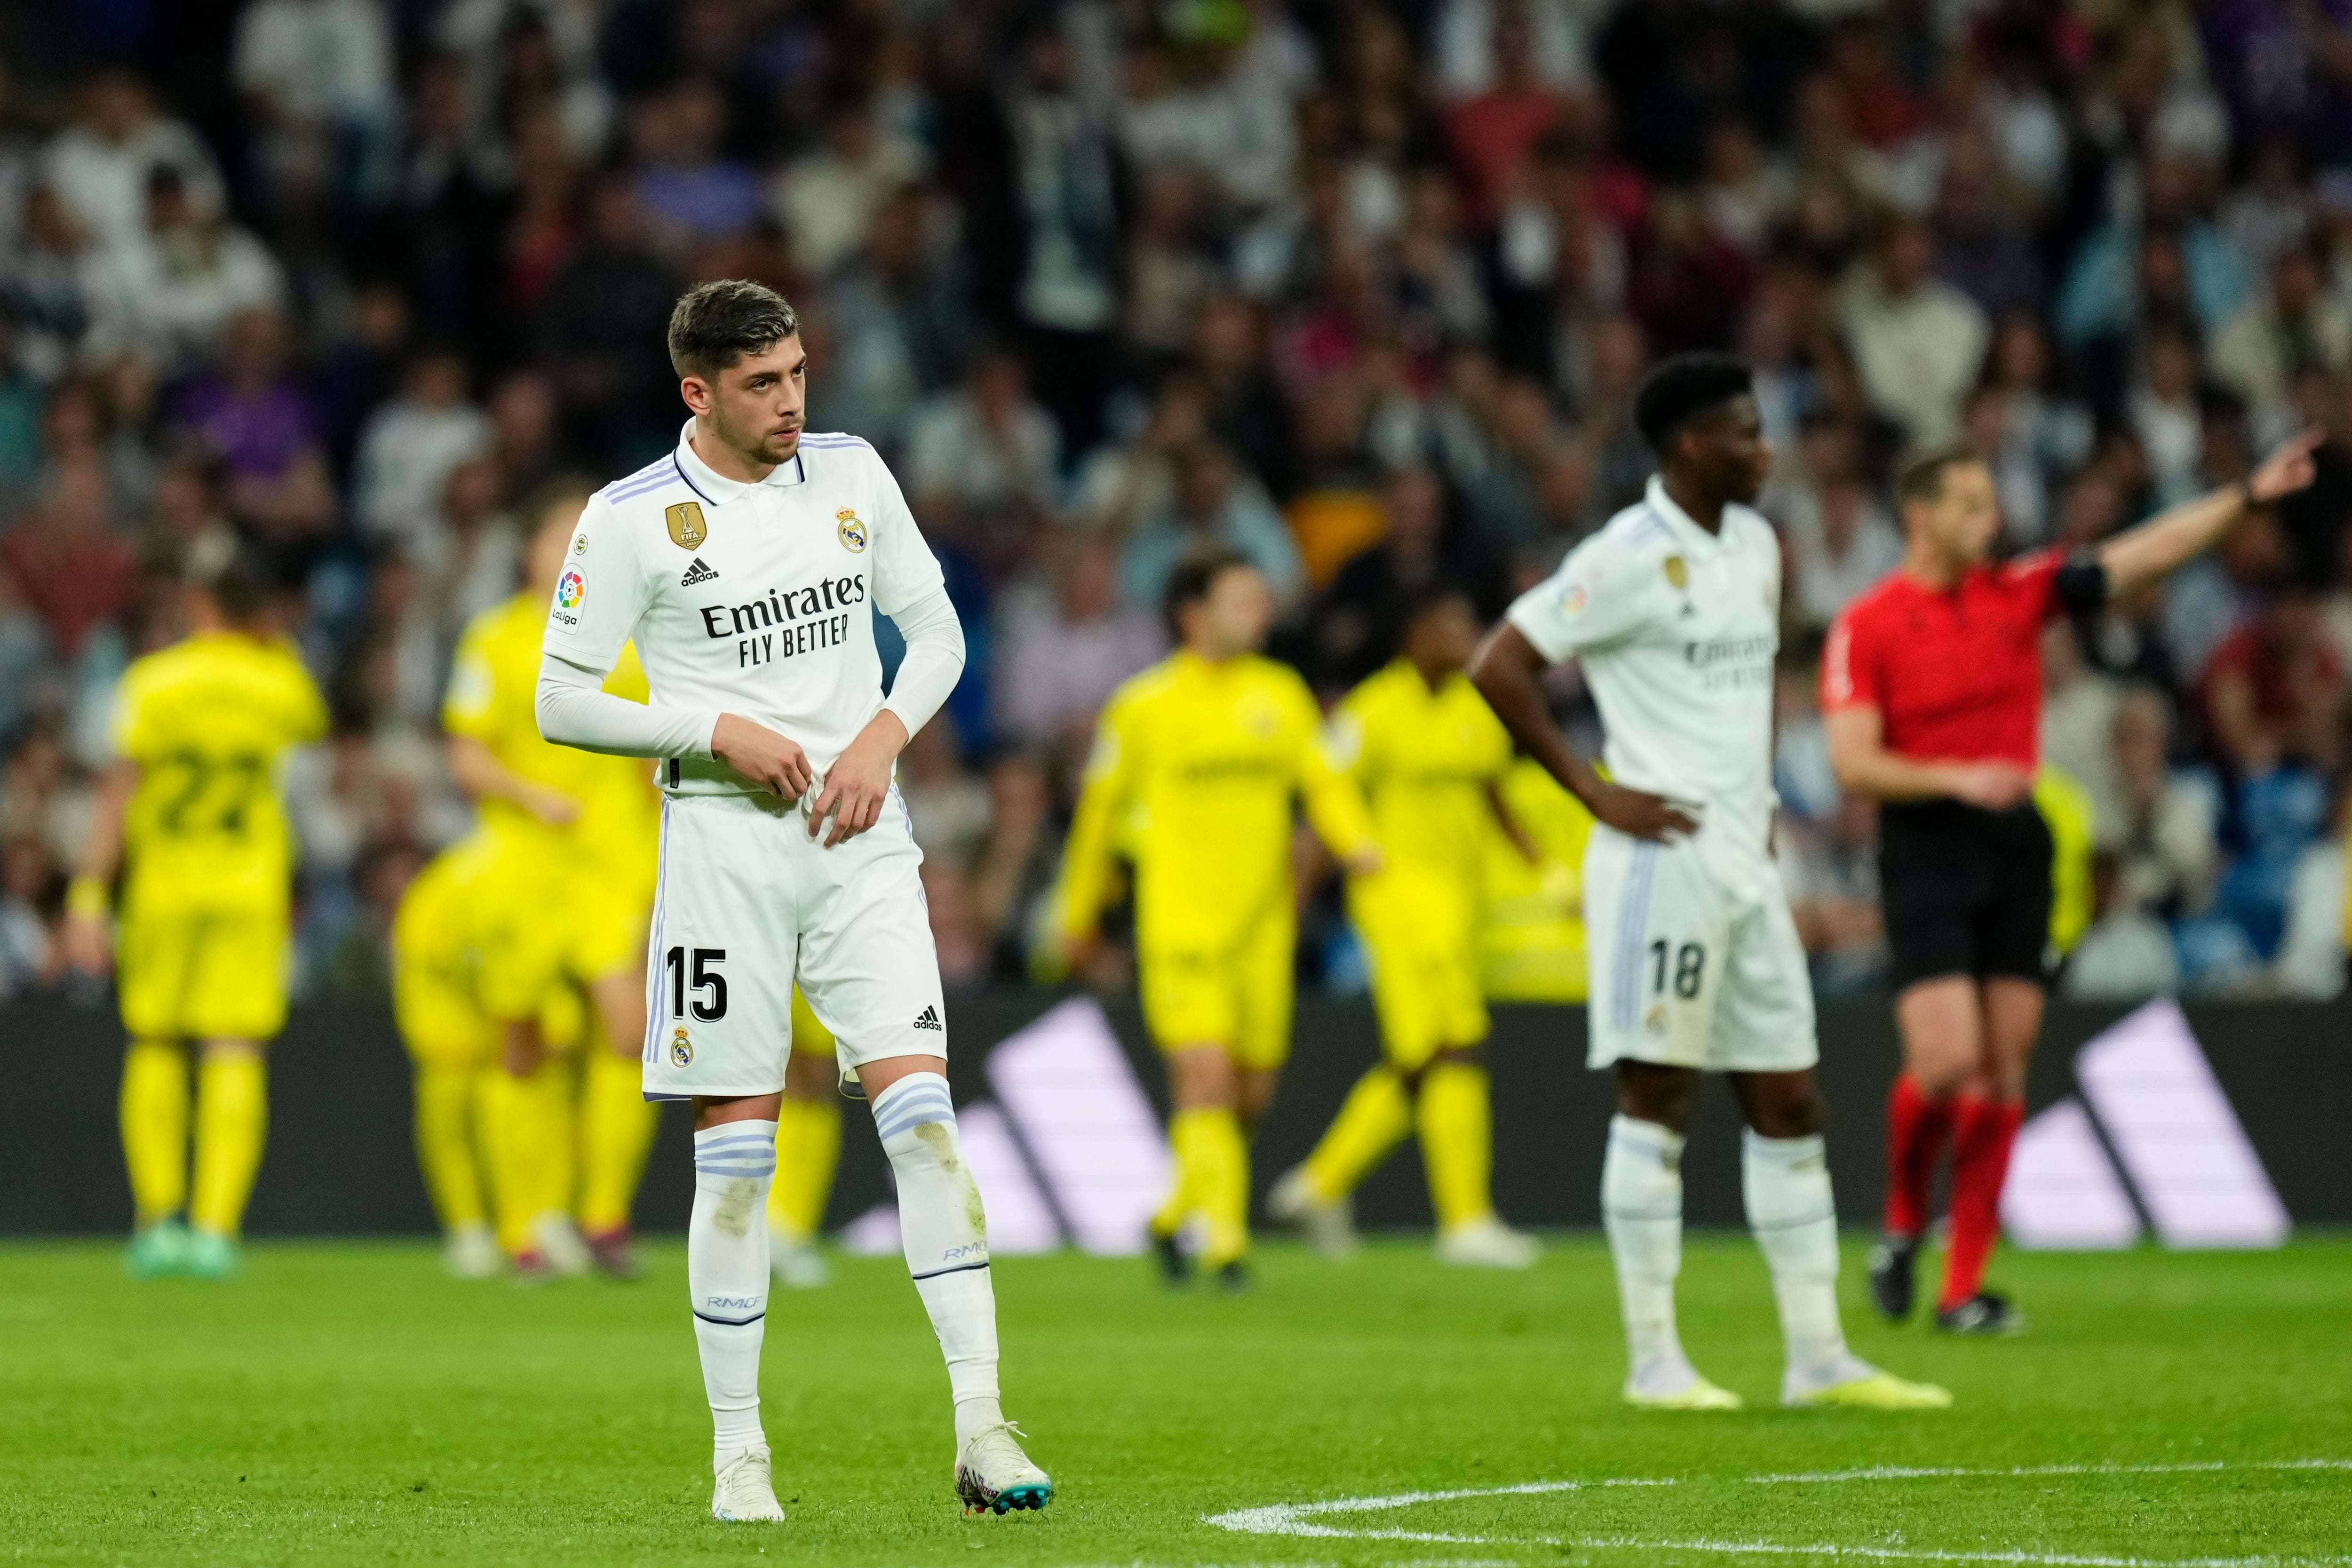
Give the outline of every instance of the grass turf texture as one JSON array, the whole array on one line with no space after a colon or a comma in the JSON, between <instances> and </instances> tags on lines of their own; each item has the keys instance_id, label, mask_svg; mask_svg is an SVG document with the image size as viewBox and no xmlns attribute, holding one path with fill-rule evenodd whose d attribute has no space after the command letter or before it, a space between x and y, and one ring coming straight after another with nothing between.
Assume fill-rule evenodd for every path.
<instances>
[{"instance_id":1,"label":"grass turf texture","mask_svg":"<svg viewBox=\"0 0 2352 1568\"><path fill-rule=\"evenodd\" d=\"M1264 1248L1254 1296L1167 1293L1136 1263L1052 1258L999 1264L1008 1402L1061 1490L1046 1513L964 1519L952 1500L944 1374L917 1299L896 1259L844 1259L829 1289L775 1295L768 1324L763 1409L787 1524L725 1527L709 1520L708 1428L684 1299L682 1249L656 1247L643 1283L457 1283L422 1245L257 1246L238 1283L130 1282L112 1247L32 1245L0 1251L0 1559L18 1563L185 1564L803 1563L874 1564L1509 1564L1811 1562L1822 1553L1724 1552L1720 1545L1864 1548L1889 1560L2016 1552L2016 1559L2352 1559L2352 1468L2253 1468L2263 1461L2352 1458L2352 1237L2330 1237L2263 1256L2003 1256L1995 1271L2034 1318L2025 1338L1967 1342L1876 1324L1861 1302L1861 1256L1850 1247L1844 1280L1850 1335L1862 1353L1956 1391L1956 1410L1908 1415L1778 1410L1779 1347L1763 1268L1745 1237L1694 1237L1681 1288L1686 1342L1701 1367L1759 1406L1732 1415L1640 1415L1616 1403L1622 1355L1605 1248L1593 1237L1559 1243L1526 1276L1443 1269L1419 1247L1384 1244L1337 1267L1288 1247ZM1235 1533L1203 1520L1228 1510L1411 1491L1611 1478L1675 1479L1675 1484L1467 1498L1308 1517L1324 1529L1420 1532L1453 1542ZM2083 1465L2214 1465L2175 1472L1758 1483L1742 1478L1888 1466L1998 1468Z\"/></svg>"}]
</instances>

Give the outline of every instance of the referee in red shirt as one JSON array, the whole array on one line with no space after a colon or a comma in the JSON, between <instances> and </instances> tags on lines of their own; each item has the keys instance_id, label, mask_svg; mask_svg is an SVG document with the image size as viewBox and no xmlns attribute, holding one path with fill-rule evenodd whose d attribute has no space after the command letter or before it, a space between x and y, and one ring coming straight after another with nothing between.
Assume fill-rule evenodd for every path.
<instances>
[{"instance_id":1,"label":"referee in red shirt","mask_svg":"<svg viewBox=\"0 0 2352 1568\"><path fill-rule=\"evenodd\" d=\"M1949 1243L1936 1321L1949 1331L1998 1334L2022 1326L2008 1301L1980 1286L1999 1231L1998 1203L2022 1111L2027 1064L2044 1007L2053 841L2032 799L2041 715L2041 627L2058 614L2087 612L2150 583L2220 541L2246 512L2307 486L2320 434L2309 431L2284 444L2240 482L2178 507L2071 557L2051 549L1997 564L1989 558L2000 523L1990 470L1967 450L1941 450L1906 466L1895 487L1908 541L1903 565L1848 605L1833 626L1824 653L1822 695L1832 765L1844 790L1882 803L1880 878L1906 1066L1890 1096L1885 1233L1871 1264L1872 1294L1889 1320L1906 1318L1934 1170L1948 1140L1953 1151Z\"/></svg>"}]
</instances>

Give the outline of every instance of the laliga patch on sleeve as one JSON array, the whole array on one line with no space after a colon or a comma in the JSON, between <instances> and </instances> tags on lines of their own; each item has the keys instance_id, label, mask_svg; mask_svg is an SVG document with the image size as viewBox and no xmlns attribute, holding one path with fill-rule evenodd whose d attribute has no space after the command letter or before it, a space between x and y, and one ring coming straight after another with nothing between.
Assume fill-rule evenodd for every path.
<instances>
[{"instance_id":1,"label":"laliga patch on sleeve","mask_svg":"<svg viewBox=\"0 0 2352 1568\"><path fill-rule=\"evenodd\" d=\"M1571 584L1562 595L1559 603L1559 613L1568 616L1573 616L1581 612L1588 605L1588 592L1582 584Z\"/></svg>"},{"instance_id":2,"label":"laliga patch on sleeve","mask_svg":"<svg viewBox=\"0 0 2352 1568\"><path fill-rule=\"evenodd\" d=\"M577 569L566 571L560 579L556 595L556 601L559 606L565 609L575 609L584 599L586 585L584 575Z\"/></svg>"}]
</instances>

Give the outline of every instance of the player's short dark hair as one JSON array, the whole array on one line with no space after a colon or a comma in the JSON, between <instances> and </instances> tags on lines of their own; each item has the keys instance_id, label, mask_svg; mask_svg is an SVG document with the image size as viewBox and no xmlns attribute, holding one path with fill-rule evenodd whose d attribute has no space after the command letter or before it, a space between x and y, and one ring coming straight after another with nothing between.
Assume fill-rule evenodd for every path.
<instances>
[{"instance_id":1,"label":"player's short dark hair","mask_svg":"<svg viewBox=\"0 0 2352 1568\"><path fill-rule=\"evenodd\" d=\"M259 548L224 529L204 535L191 547L185 564L185 580L210 597L225 619L237 626L250 626L261 618L280 579L274 563Z\"/></svg>"},{"instance_id":2,"label":"player's short dark hair","mask_svg":"<svg viewBox=\"0 0 2352 1568\"><path fill-rule=\"evenodd\" d=\"M1634 424L1652 448L1663 456L1670 440L1687 422L1753 390L1753 371L1748 363L1733 355L1698 352L1675 354L1658 363L1643 380L1634 396Z\"/></svg>"},{"instance_id":3,"label":"player's short dark hair","mask_svg":"<svg viewBox=\"0 0 2352 1568\"><path fill-rule=\"evenodd\" d=\"M1255 569L1255 563L1237 551L1216 546L1190 552L1178 563L1168 579L1162 600L1163 615L1171 637L1181 641L1181 613L1186 608L1207 598L1218 578L1232 569Z\"/></svg>"},{"instance_id":4,"label":"player's short dark hair","mask_svg":"<svg viewBox=\"0 0 2352 1568\"><path fill-rule=\"evenodd\" d=\"M1965 446L1951 443L1927 450L1904 461L1895 476L1894 489L1898 509L1915 502L1932 502L1941 498L1946 472L1957 466L1983 463L1981 456Z\"/></svg>"},{"instance_id":5,"label":"player's short dark hair","mask_svg":"<svg viewBox=\"0 0 2352 1568\"><path fill-rule=\"evenodd\" d=\"M719 279L697 285L679 298L668 321L667 340L670 360L677 374L710 378L741 360L800 331L800 319L793 306L780 292L748 279Z\"/></svg>"}]
</instances>

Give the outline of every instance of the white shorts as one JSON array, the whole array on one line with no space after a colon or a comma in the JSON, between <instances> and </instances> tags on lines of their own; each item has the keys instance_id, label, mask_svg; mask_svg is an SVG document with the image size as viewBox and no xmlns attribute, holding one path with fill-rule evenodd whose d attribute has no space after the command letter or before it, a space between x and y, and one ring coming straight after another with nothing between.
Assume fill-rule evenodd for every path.
<instances>
[{"instance_id":1,"label":"white shorts","mask_svg":"<svg viewBox=\"0 0 2352 1568\"><path fill-rule=\"evenodd\" d=\"M1810 1068L1819 1061L1816 1024L1807 962L1780 885L1769 862L1759 862L1745 877L1726 877L1693 839L1654 844L1596 826L1586 852L1584 891L1591 976L1588 1014L1590 1067L1601 1069L1622 1059L1717 1071L1785 1071Z\"/></svg>"},{"instance_id":2,"label":"white shorts","mask_svg":"<svg viewBox=\"0 0 2352 1568\"><path fill-rule=\"evenodd\" d=\"M873 829L829 849L809 837L803 810L769 795L671 796L663 808L660 860L649 947L643 1091L649 1100L758 1095L782 1089L791 1044L792 994L796 979L814 1016L836 1037L836 1057L845 1076L863 1063L896 1056L947 1054L942 990L919 870L921 861L903 800L894 786Z\"/></svg>"}]
</instances>

